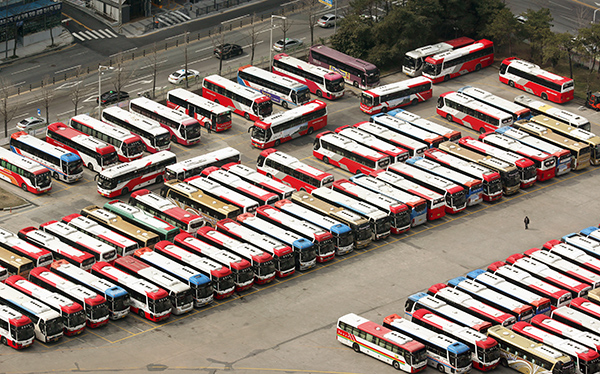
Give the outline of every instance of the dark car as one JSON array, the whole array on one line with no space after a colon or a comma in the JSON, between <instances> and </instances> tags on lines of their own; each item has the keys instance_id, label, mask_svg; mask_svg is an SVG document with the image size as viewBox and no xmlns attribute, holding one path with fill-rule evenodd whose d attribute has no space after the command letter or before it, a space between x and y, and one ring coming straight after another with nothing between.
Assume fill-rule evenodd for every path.
<instances>
[{"instance_id":1,"label":"dark car","mask_svg":"<svg viewBox=\"0 0 600 374\"><path fill-rule=\"evenodd\" d=\"M243 53L243 49L240 45L234 44L225 44L217 46L214 50L214 53L217 58L220 58L227 59L231 57L240 55Z\"/></svg>"},{"instance_id":2,"label":"dark car","mask_svg":"<svg viewBox=\"0 0 600 374\"><path fill-rule=\"evenodd\" d=\"M121 91L115 91L111 90L106 92L101 95L101 101L103 105L121 101L125 100L129 98L129 94L127 92ZM97 104L98 103L98 99L96 99Z\"/></svg>"}]
</instances>

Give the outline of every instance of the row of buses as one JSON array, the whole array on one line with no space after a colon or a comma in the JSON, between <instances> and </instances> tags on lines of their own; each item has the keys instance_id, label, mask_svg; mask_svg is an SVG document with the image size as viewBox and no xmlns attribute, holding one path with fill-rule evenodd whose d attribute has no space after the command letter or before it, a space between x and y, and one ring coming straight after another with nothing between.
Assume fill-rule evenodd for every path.
<instances>
[{"instance_id":1,"label":"row of buses","mask_svg":"<svg viewBox=\"0 0 600 374\"><path fill-rule=\"evenodd\" d=\"M385 317L381 326L351 313L340 318L336 327L337 340L359 352L363 352L406 372L418 372L428 365L444 373L464 373L473 368L483 371L489 371L500 365L526 373L600 373L600 231L596 227L590 227L563 237L559 240L550 240L541 247L510 256L506 260L493 263L486 270L478 269L444 283L434 284L426 293L420 292L410 296L405 305L405 317L395 314Z\"/></svg>"}]
</instances>

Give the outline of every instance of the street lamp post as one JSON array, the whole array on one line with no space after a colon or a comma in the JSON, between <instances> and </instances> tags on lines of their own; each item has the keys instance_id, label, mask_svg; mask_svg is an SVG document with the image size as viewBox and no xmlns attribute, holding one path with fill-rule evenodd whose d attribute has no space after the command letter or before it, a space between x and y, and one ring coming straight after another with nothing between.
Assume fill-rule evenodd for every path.
<instances>
[{"instance_id":1,"label":"street lamp post","mask_svg":"<svg viewBox=\"0 0 600 374\"><path fill-rule=\"evenodd\" d=\"M283 20L286 20L287 18L285 16L271 15L271 19L270 36L270 42L269 49L270 53L269 56L269 62L270 70L272 70L272 52L273 44L272 40L273 22L273 18L279 18Z\"/></svg>"},{"instance_id":2,"label":"street lamp post","mask_svg":"<svg viewBox=\"0 0 600 374\"><path fill-rule=\"evenodd\" d=\"M101 76L104 71L113 69L115 68L111 66L107 66L99 65L98 68L98 89L99 87L98 96L98 118L100 118L101 112Z\"/></svg>"},{"instance_id":3,"label":"street lamp post","mask_svg":"<svg viewBox=\"0 0 600 374\"><path fill-rule=\"evenodd\" d=\"M600 10L600 4L600 3L596 2L594 4L599 7L599 8L595 9L593 15L593 19L592 23L595 23L595 19L597 11Z\"/></svg>"}]
</instances>

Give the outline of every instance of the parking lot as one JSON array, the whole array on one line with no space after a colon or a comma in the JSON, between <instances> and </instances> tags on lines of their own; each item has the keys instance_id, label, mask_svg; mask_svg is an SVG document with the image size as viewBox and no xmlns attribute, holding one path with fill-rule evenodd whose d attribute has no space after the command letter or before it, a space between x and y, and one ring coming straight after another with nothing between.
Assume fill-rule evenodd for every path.
<instances>
[{"instance_id":1,"label":"parking lot","mask_svg":"<svg viewBox=\"0 0 600 374\"><path fill-rule=\"evenodd\" d=\"M598 168L590 168L558 177L495 203L484 203L465 212L423 225L405 234L394 236L309 271L263 286L257 286L231 299L155 324L133 315L97 330L87 329L84 334L49 345L36 342L32 348L21 353L5 347L0 348L1 371L6 373L83 371L92 372L112 371L133 372L166 370L175 372L193 370L212 372L228 371L238 373L378 373L395 371L392 367L363 355L358 355L335 340L335 321L343 314L353 312L380 323L386 315L402 312L406 296L511 255L598 223L599 204L594 182L598 179ZM3 188L27 198L33 205L24 209L0 214L0 225L14 232L74 213L89 205L101 205L108 201L97 193L93 174L86 169L83 180L71 185L54 181L51 194L39 196L24 193L15 186L3 184ZM406 109L429 119L459 130L465 135L478 136L475 132L448 122L434 112L438 94L468 85L474 85L511 100L522 92L498 83L497 68L490 68L435 86L433 99ZM224 133L203 133L202 143L188 148L173 144L172 149L181 160L230 145L242 152L244 164L253 167L260 151L251 147L247 130L251 123L234 114L232 129ZM329 105L328 130L369 119L359 108L359 91L349 87L344 98ZM313 166L330 172L338 178L348 178L350 174L322 163L312 156L313 135L283 144L278 148ZM598 114L571 104L562 107L591 119L593 132L600 133ZM407 78L401 73L382 78L384 84ZM523 219L526 214L531 219L530 230L524 231ZM149 188L158 192L160 185ZM510 372L500 367L499 372Z\"/></svg>"}]
</instances>

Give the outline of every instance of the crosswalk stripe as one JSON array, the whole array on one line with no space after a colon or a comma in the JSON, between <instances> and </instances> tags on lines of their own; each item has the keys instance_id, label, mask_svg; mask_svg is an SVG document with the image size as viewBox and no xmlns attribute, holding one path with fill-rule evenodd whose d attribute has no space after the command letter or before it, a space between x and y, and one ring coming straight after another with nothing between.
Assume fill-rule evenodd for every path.
<instances>
[{"instance_id":1,"label":"crosswalk stripe","mask_svg":"<svg viewBox=\"0 0 600 374\"><path fill-rule=\"evenodd\" d=\"M91 40L92 39L89 35L88 36L86 32L79 32L78 34L81 36L85 37L87 40Z\"/></svg>"},{"instance_id":2,"label":"crosswalk stripe","mask_svg":"<svg viewBox=\"0 0 600 374\"><path fill-rule=\"evenodd\" d=\"M82 41L83 41L87 40L79 35L77 34L79 33L73 33L72 35Z\"/></svg>"},{"instance_id":3,"label":"crosswalk stripe","mask_svg":"<svg viewBox=\"0 0 600 374\"><path fill-rule=\"evenodd\" d=\"M161 17L157 19L159 20L159 21L166 24L170 26L171 25L173 24L169 21Z\"/></svg>"},{"instance_id":4,"label":"crosswalk stripe","mask_svg":"<svg viewBox=\"0 0 600 374\"><path fill-rule=\"evenodd\" d=\"M177 10L174 11L174 12L182 16L184 19L188 20L192 19L189 16L184 13L181 12Z\"/></svg>"},{"instance_id":5,"label":"crosswalk stripe","mask_svg":"<svg viewBox=\"0 0 600 374\"><path fill-rule=\"evenodd\" d=\"M101 35L102 35L103 38L111 38L111 36L107 34L102 30L96 30L94 31Z\"/></svg>"},{"instance_id":6,"label":"crosswalk stripe","mask_svg":"<svg viewBox=\"0 0 600 374\"><path fill-rule=\"evenodd\" d=\"M177 23L181 22L181 19L180 19L175 15L171 13L167 13L166 15L165 13L165 17L167 17L173 24L177 24Z\"/></svg>"},{"instance_id":7,"label":"crosswalk stripe","mask_svg":"<svg viewBox=\"0 0 600 374\"><path fill-rule=\"evenodd\" d=\"M84 35L86 35L90 36L95 39L99 39L98 37L89 30L85 32Z\"/></svg>"},{"instance_id":8,"label":"crosswalk stripe","mask_svg":"<svg viewBox=\"0 0 600 374\"><path fill-rule=\"evenodd\" d=\"M108 29L104 29L104 30L107 34L112 36L112 37L116 38L119 36L115 34L110 30Z\"/></svg>"},{"instance_id":9,"label":"crosswalk stripe","mask_svg":"<svg viewBox=\"0 0 600 374\"><path fill-rule=\"evenodd\" d=\"M103 38L106 38L95 30L89 30L90 33L98 37L99 38L105 39Z\"/></svg>"}]
</instances>

